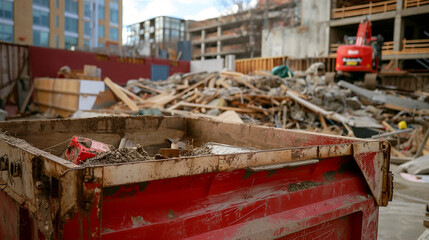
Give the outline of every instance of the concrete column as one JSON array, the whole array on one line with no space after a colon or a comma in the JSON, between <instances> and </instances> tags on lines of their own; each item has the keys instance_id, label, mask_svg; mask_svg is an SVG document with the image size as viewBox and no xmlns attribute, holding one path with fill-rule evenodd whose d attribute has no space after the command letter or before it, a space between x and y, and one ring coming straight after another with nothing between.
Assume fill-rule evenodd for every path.
<instances>
[{"instance_id":1,"label":"concrete column","mask_svg":"<svg viewBox=\"0 0 429 240\"><path fill-rule=\"evenodd\" d=\"M220 39L222 35L221 30L221 26L218 26L217 29L217 38L218 36L217 45L217 59L220 59L221 58L221 54L222 48L221 41Z\"/></svg>"},{"instance_id":2,"label":"concrete column","mask_svg":"<svg viewBox=\"0 0 429 240\"><path fill-rule=\"evenodd\" d=\"M202 29L204 30L201 30L201 43L202 41L201 46L201 60L204 60L205 50L205 40L206 30Z\"/></svg>"},{"instance_id":3,"label":"concrete column","mask_svg":"<svg viewBox=\"0 0 429 240\"><path fill-rule=\"evenodd\" d=\"M326 13L325 13L327 17L326 21L323 25L326 31L325 32L325 43L323 56L327 56L326 57L329 55L330 45L330 34L331 28L329 24L329 23L331 16L331 7L332 9L331 1L327 1L326 4ZM335 7L336 2L336 0L334 5Z\"/></svg>"},{"instance_id":4,"label":"concrete column","mask_svg":"<svg viewBox=\"0 0 429 240\"><path fill-rule=\"evenodd\" d=\"M403 0L397 0L396 13L394 23L394 32L393 36L394 44L394 51L400 51L402 48L402 41L404 37L404 31L405 25L404 27L404 22L401 15L403 6Z\"/></svg>"}]
</instances>

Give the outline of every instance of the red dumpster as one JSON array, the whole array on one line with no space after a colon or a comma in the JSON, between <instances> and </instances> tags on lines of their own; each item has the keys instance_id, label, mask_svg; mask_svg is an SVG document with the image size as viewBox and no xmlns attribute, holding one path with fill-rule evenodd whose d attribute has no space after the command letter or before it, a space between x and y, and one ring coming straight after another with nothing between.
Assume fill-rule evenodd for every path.
<instances>
[{"instance_id":1,"label":"red dumpster","mask_svg":"<svg viewBox=\"0 0 429 240\"><path fill-rule=\"evenodd\" d=\"M209 120L175 117L105 117L101 118L62 120L7 122L0 124L0 129L8 132L0 135L0 236L5 239L256 239L377 239L378 207L387 205L392 196L392 178L389 168L390 145L385 141L366 140L232 123L222 123ZM59 157L75 134L118 147L123 136L140 145L151 155L159 153L159 149L171 146L168 139L187 139L195 146L201 146L209 142L221 143L253 150L222 154L210 154L133 162L80 166Z\"/></svg>"}]
</instances>

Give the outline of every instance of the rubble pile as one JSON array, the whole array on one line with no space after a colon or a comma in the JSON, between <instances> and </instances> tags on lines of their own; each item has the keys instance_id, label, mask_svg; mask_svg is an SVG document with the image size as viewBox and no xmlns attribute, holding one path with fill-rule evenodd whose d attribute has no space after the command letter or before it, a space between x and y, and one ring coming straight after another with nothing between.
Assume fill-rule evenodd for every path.
<instances>
[{"instance_id":1,"label":"rubble pile","mask_svg":"<svg viewBox=\"0 0 429 240\"><path fill-rule=\"evenodd\" d=\"M429 146L424 138L428 128L429 106L429 94L420 92L383 91L379 90L372 91L344 81L337 82L327 82L323 70L323 63L316 63L304 72L295 72L293 77L282 78L265 71L257 71L252 76L230 71L178 74L172 75L165 81L151 81L147 79L129 80L126 87L120 87L106 78L105 82L120 101L107 109L97 111L102 112L148 115L154 114L175 115L203 117L224 121L261 125L288 129L292 128L324 133L356 137L371 138L386 137L392 144L392 151L398 158L405 158L429 153ZM397 123L405 123L406 127L399 127Z\"/></svg>"}]
</instances>

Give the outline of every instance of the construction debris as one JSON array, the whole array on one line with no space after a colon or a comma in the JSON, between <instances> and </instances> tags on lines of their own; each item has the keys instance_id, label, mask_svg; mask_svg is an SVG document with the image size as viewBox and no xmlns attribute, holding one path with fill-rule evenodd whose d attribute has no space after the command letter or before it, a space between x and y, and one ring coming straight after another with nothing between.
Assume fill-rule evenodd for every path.
<instances>
[{"instance_id":1,"label":"construction debris","mask_svg":"<svg viewBox=\"0 0 429 240\"><path fill-rule=\"evenodd\" d=\"M111 114L126 115L177 115L209 118L220 121L261 125L280 128L292 128L323 133L366 138L383 138L392 142L392 154L404 162L429 152L429 146L424 136L428 128L424 123L429 118L429 94L417 92L400 95L390 90L379 90L371 91L344 81L338 83L326 81L323 63L315 63L304 72L294 72L283 78L266 71L256 71L252 76L230 71L175 74L164 81L153 81L141 78L129 80L123 88L108 78L104 79L105 88L97 85L103 82L75 80L36 79L35 102L44 110L53 108L60 113L67 112L68 117L73 109L82 111L74 117ZM68 94L71 90L59 88L76 82L75 92ZM62 102L71 105L73 97L73 107L61 106ZM41 83L47 85L41 88ZM402 122L401 126L395 125Z\"/></svg>"}]
</instances>

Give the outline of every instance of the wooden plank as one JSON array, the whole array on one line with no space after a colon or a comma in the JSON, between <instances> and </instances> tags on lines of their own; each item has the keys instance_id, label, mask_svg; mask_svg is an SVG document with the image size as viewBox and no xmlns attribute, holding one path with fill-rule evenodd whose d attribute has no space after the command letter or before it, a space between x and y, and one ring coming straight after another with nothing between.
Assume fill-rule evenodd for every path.
<instances>
[{"instance_id":1,"label":"wooden plank","mask_svg":"<svg viewBox=\"0 0 429 240\"><path fill-rule=\"evenodd\" d=\"M165 92L149 87L139 83L135 85L137 86L144 89L160 94L165 94Z\"/></svg>"},{"instance_id":2,"label":"wooden plank","mask_svg":"<svg viewBox=\"0 0 429 240\"><path fill-rule=\"evenodd\" d=\"M175 97L171 99L173 100L180 98L188 92L198 87L203 85L208 82L211 78L215 76L215 74L209 74L209 76L208 76L201 81L197 83L196 83L183 91L180 93L173 96Z\"/></svg>"},{"instance_id":3,"label":"wooden plank","mask_svg":"<svg viewBox=\"0 0 429 240\"><path fill-rule=\"evenodd\" d=\"M325 119L322 114L318 113L318 116L324 130L328 129L328 127L326 123Z\"/></svg>"},{"instance_id":4,"label":"wooden plank","mask_svg":"<svg viewBox=\"0 0 429 240\"><path fill-rule=\"evenodd\" d=\"M143 102L145 101L138 96L127 89L124 88L115 83L114 83L118 89L119 89L125 93L127 95L133 99L134 99L141 103L142 102Z\"/></svg>"},{"instance_id":5,"label":"wooden plank","mask_svg":"<svg viewBox=\"0 0 429 240\"><path fill-rule=\"evenodd\" d=\"M381 121L383 122L381 124L385 127L388 132L395 132L396 130L389 124L385 121Z\"/></svg>"},{"instance_id":6,"label":"wooden plank","mask_svg":"<svg viewBox=\"0 0 429 240\"><path fill-rule=\"evenodd\" d=\"M35 86L34 81L30 89L30 90L27 95L21 107L20 112L20 113L24 113L33 93Z\"/></svg>"},{"instance_id":7,"label":"wooden plank","mask_svg":"<svg viewBox=\"0 0 429 240\"><path fill-rule=\"evenodd\" d=\"M136 103L129 98L121 89L117 88L116 84L106 77L104 80L105 84L110 88L117 97L121 100L133 111L137 111L140 109L136 104Z\"/></svg>"},{"instance_id":8,"label":"wooden plank","mask_svg":"<svg viewBox=\"0 0 429 240\"><path fill-rule=\"evenodd\" d=\"M40 110L47 110L53 108L63 110L61 111L55 111L63 117L68 117L74 112L78 110L79 99L80 85L80 80L70 79L64 79L42 78L36 78L34 82L35 87L33 95L34 101L35 102L46 107L46 108ZM66 94L62 93L66 91Z\"/></svg>"},{"instance_id":9,"label":"wooden plank","mask_svg":"<svg viewBox=\"0 0 429 240\"><path fill-rule=\"evenodd\" d=\"M238 112L242 112L253 113L257 111L256 109L242 108L229 107L217 106L208 105L189 103L181 102L179 106L190 107L208 108L224 110L226 111L230 110Z\"/></svg>"}]
</instances>

